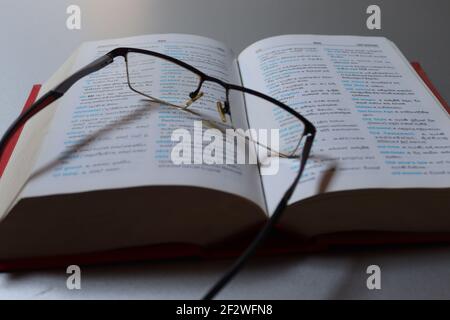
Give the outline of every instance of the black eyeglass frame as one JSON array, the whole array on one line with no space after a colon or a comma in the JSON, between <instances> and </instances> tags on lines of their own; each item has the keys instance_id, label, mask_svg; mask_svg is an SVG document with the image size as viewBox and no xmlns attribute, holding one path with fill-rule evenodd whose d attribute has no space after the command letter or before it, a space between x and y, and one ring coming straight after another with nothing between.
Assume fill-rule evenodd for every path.
<instances>
[{"instance_id":1,"label":"black eyeglass frame","mask_svg":"<svg viewBox=\"0 0 450 320\"><path fill-rule=\"evenodd\" d=\"M113 62L115 57L123 57L127 63L127 54L133 52L152 56L166 60L176 64L194 73L199 76L200 80L198 87L194 92L190 93L190 98L193 99L198 95L204 82L209 81L216 83L222 86L226 90L225 112L230 114L228 98L228 94L230 90L234 90L253 95L266 100L276 105L292 115L304 124L304 130L301 140L305 140L300 158L294 157L300 160L299 170L293 181L278 204L274 212L264 226L259 232L251 243L222 277L215 284L204 297L204 299L212 299L237 273L262 243L279 220L289 201L301 177L303 172L312 147L316 132L315 126L300 114L285 104L269 96L257 91L244 87L228 83L206 74L194 67L178 59L156 52L137 48L119 47L98 58L63 81L53 89L43 95L36 101L11 124L2 137L0 141L0 160L3 155L7 145L10 140L22 125L23 125L31 118L53 102L57 100L65 94L77 81L90 74L100 70ZM142 94L142 93L133 89L128 80L128 85L132 91Z\"/></svg>"}]
</instances>

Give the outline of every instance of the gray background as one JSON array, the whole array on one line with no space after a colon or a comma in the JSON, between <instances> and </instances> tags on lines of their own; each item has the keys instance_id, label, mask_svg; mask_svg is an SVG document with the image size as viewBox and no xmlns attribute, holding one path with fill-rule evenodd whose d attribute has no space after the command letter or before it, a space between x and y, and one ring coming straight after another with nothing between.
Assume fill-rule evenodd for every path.
<instances>
[{"instance_id":1,"label":"gray background","mask_svg":"<svg viewBox=\"0 0 450 320\"><path fill-rule=\"evenodd\" d=\"M225 43L237 53L254 41L273 35L293 33L368 35L385 36L394 41L409 60L420 62L447 102L450 97L449 22L450 2L446 0L423 1L309 0L180 0L142 1L138 0L116 1L109 0L71 1L0 0L0 39L2 46L0 53L0 133L19 112L33 83L44 82L82 41L155 33L189 33L211 37ZM297 255L254 259L219 297L224 298L434 298L450 298L450 247L434 246L358 249L307 255ZM229 260L209 261L177 260L82 268L82 291L68 291L65 286L66 276L64 269L45 271L0 274L0 298L199 298L229 264ZM372 32L366 28L366 7L371 4L378 4L382 11L382 30ZM65 24L67 18L66 9L69 4L78 4L82 10L82 30L68 31ZM382 273L382 289L370 291L366 287L366 267L372 264L380 265Z\"/></svg>"}]
</instances>

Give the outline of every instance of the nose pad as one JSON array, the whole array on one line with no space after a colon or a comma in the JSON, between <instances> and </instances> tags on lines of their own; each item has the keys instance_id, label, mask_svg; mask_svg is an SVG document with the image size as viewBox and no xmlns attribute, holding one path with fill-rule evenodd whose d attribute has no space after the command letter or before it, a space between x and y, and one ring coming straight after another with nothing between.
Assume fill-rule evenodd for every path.
<instances>
[{"instance_id":1,"label":"nose pad","mask_svg":"<svg viewBox=\"0 0 450 320\"><path fill-rule=\"evenodd\" d=\"M224 101L224 113L228 114L231 117L229 102L227 101L228 100Z\"/></svg>"},{"instance_id":2,"label":"nose pad","mask_svg":"<svg viewBox=\"0 0 450 320\"><path fill-rule=\"evenodd\" d=\"M222 122L226 123L227 122L226 115L227 112L226 107L225 108L221 101L217 101L216 104L218 112L222 121ZM225 104L227 105L226 101Z\"/></svg>"},{"instance_id":3,"label":"nose pad","mask_svg":"<svg viewBox=\"0 0 450 320\"><path fill-rule=\"evenodd\" d=\"M190 99L186 102L184 107L185 109L187 108L193 103L199 99L203 96L203 92L199 92L198 94L193 97L191 96L193 96L192 92L190 96L192 98Z\"/></svg>"}]
</instances>

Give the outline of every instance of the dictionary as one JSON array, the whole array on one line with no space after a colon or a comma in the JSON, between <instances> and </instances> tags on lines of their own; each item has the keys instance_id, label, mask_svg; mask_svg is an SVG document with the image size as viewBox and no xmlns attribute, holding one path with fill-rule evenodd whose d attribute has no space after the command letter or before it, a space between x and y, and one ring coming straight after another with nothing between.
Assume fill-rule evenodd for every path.
<instances>
[{"instance_id":1,"label":"dictionary","mask_svg":"<svg viewBox=\"0 0 450 320\"><path fill-rule=\"evenodd\" d=\"M337 245L444 242L450 241L450 121L448 105L433 86L419 64L410 64L393 42L383 37L302 35L285 35L264 39L252 44L237 55L220 42L199 36L176 34L160 34L90 42L82 44L46 83L34 87L24 108L74 72L111 49L125 46L161 52L187 62L215 77L265 93L291 106L316 126L317 136L304 173L276 230L258 254L269 254L322 250ZM84 264L194 256L214 258L234 256L242 250L262 224L268 219L298 169L291 161L280 161L277 173L264 175L257 164L201 164L177 165L170 161L171 138L167 133L171 125L167 113L160 107L150 108L141 114L142 100L128 88L123 61L118 61L78 82L65 96L33 117L10 142L0 162L0 270L47 267L77 263ZM244 101L231 117L249 124L269 115L259 114L257 105ZM152 83L156 91L167 78L161 76ZM176 94L177 86L175 82L168 94Z\"/></svg>"}]
</instances>

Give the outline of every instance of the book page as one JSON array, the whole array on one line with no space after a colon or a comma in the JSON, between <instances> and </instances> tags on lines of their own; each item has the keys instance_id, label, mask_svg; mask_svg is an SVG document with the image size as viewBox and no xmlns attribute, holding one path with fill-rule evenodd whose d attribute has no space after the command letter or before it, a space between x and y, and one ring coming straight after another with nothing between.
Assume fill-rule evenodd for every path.
<instances>
[{"instance_id":1,"label":"book page","mask_svg":"<svg viewBox=\"0 0 450 320\"><path fill-rule=\"evenodd\" d=\"M18 201L21 192L26 184L31 173L39 151L47 131L52 118L60 101L56 101L29 120L25 125L3 174L0 179L0 220L4 218L9 209ZM67 77L75 62L78 51L77 49L40 89L37 99L50 90Z\"/></svg>"},{"instance_id":2,"label":"book page","mask_svg":"<svg viewBox=\"0 0 450 320\"><path fill-rule=\"evenodd\" d=\"M283 102L297 111L313 123L318 130L312 151L313 158L308 161L306 169L290 203L324 192L371 188L450 188L450 123L448 114L418 77L407 61L388 39L375 37L288 35L262 40L245 49L238 58L244 86L261 91ZM293 178L298 166L292 162L282 161L278 175L262 177L269 210L272 211ZM247 105L250 128L261 116L256 105Z\"/></svg>"},{"instance_id":3,"label":"book page","mask_svg":"<svg viewBox=\"0 0 450 320\"><path fill-rule=\"evenodd\" d=\"M147 98L129 89L127 82L125 62L121 56L107 67L82 79L70 89L62 99L51 125L29 182L23 196L28 197L109 189L154 185L194 186L215 189L241 196L265 208L257 165L219 164L174 164L171 160L171 152L175 142L171 140L171 133L178 128L192 128L194 124L185 112L161 104L149 102ZM82 46L73 70L77 70L102 55L117 47L131 47L160 52L191 64L207 74L228 82L240 84L236 58L231 51L219 42L198 36L170 34L166 35L153 35L86 43ZM177 84L162 75L157 64L151 78L154 97L177 94ZM246 123L243 101L231 110L234 121ZM205 101L205 108L215 108L216 101ZM193 157L197 157L203 150L193 150Z\"/></svg>"}]
</instances>

